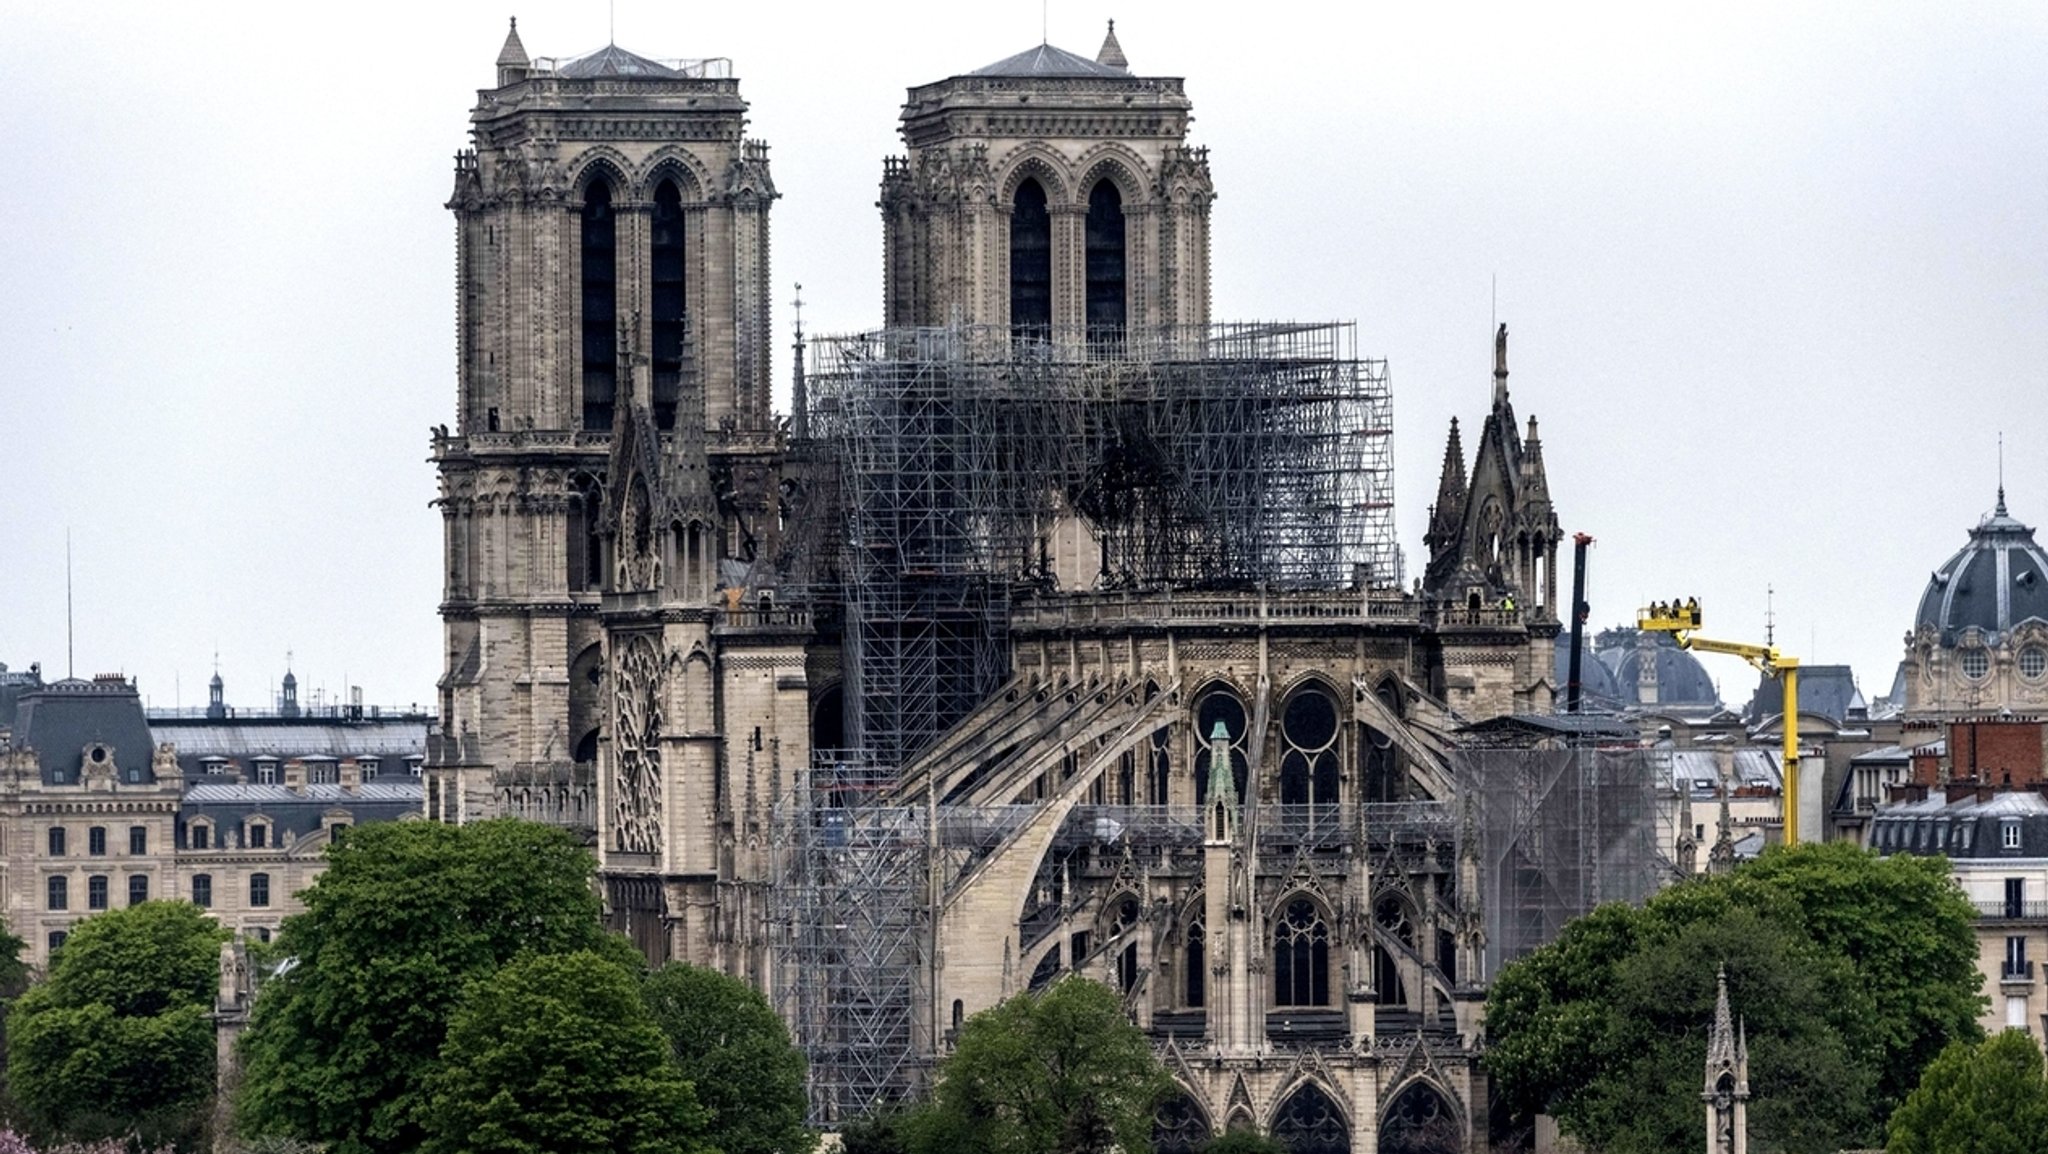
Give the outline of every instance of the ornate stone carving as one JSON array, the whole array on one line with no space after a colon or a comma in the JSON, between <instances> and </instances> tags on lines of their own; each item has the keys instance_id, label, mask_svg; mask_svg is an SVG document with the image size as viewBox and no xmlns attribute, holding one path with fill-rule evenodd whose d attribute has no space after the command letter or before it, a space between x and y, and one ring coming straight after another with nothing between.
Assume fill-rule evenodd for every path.
<instances>
[{"instance_id":1,"label":"ornate stone carving","mask_svg":"<svg viewBox=\"0 0 2048 1154\"><path fill-rule=\"evenodd\" d=\"M655 640L641 634L622 639L614 656L609 680L613 691L612 762L613 850L629 853L659 853L663 842L661 815L662 764L660 743L664 726L663 693L666 669Z\"/></svg>"}]
</instances>

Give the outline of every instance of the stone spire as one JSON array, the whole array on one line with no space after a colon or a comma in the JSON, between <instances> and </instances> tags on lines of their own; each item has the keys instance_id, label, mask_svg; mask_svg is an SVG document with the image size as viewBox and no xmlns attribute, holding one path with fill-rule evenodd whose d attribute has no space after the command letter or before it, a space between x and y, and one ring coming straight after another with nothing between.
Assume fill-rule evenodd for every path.
<instances>
[{"instance_id":1,"label":"stone spire","mask_svg":"<svg viewBox=\"0 0 2048 1154\"><path fill-rule=\"evenodd\" d=\"M1463 519L1468 490L1468 483L1458 421L1453 416L1446 446L1439 487L1426 540L1434 556L1443 545L1456 540Z\"/></svg>"},{"instance_id":2,"label":"stone spire","mask_svg":"<svg viewBox=\"0 0 2048 1154\"><path fill-rule=\"evenodd\" d=\"M1220 719L1215 722L1208 740L1210 759L1208 788L1209 838L1211 842L1234 842L1239 803L1235 782L1229 734L1224 722Z\"/></svg>"},{"instance_id":3,"label":"stone spire","mask_svg":"<svg viewBox=\"0 0 2048 1154\"><path fill-rule=\"evenodd\" d=\"M1533 415L1529 418L1520 466L1522 486L1521 493L1525 506L1533 507L1540 503L1547 505L1549 498L1547 487L1547 477L1542 457L1537 420Z\"/></svg>"},{"instance_id":4,"label":"stone spire","mask_svg":"<svg viewBox=\"0 0 2048 1154\"><path fill-rule=\"evenodd\" d=\"M509 33L496 60L500 88L524 79L531 65L531 61L518 34L515 17L511 17Z\"/></svg>"},{"instance_id":5,"label":"stone spire","mask_svg":"<svg viewBox=\"0 0 2048 1154\"><path fill-rule=\"evenodd\" d=\"M1717 822L1717 836L1709 852L1708 873L1715 875L1725 875L1733 872L1735 861L1732 833L1732 823L1727 782L1723 781L1719 789L1719 814Z\"/></svg>"},{"instance_id":6,"label":"stone spire","mask_svg":"<svg viewBox=\"0 0 2048 1154\"><path fill-rule=\"evenodd\" d=\"M1705 1104L1708 1154L1747 1154L1746 1129L1746 1102L1750 1095L1747 1074L1746 1029L1733 1022L1728 995L1725 965L1718 972L1715 1015L1706 1058L1702 1100Z\"/></svg>"},{"instance_id":7,"label":"stone spire","mask_svg":"<svg viewBox=\"0 0 2048 1154\"><path fill-rule=\"evenodd\" d=\"M1114 31L1114 19L1109 19L1108 24L1108 32L1096 58L1097 63L1129 72L1128 62L1121 48Z\"/></svg>"}]
</instances>

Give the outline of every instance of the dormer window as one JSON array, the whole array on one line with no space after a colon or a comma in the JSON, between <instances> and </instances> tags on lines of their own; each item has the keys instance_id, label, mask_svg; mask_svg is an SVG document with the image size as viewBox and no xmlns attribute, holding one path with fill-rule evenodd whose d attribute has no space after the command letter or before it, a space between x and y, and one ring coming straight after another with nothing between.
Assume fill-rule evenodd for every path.
<instances>
[{"instance_id":1,"label":"dormer window","mask_svg":"<svg viewBox=\"0 0 2048 1154\"><path fill-rule=\"evenodd\" d=\"M2001 823L2001 845L2004 850L2018 850L2022 848L2022 825L2018 819L2007 819Z\"/></svg>"},{"instance_id":2,"label":"dormer window","mask_svg":"<svg viewBox=\"0 0 2048 1154\"><path fill-rule=\"evenodd\" d=\"M256 781L260 784L275 784L277 779L277 760L273 758L257 758L255 762Z\"/></svg>"},{"instance_id":3,"label":"dormer window","mask_svg":"<svg viewBox=\"0 0 2048 1154\"><path fill-rule=\"evenodd\" d=\"M380 760L375 758L358 758L358 764L360 772L360 780L364 782L375 780L380 770Z\"/></svg>"},{"instance_id":4,"label":"dormer window","mask_svg":"<svg viewBox=\"0 0 2048 1154\"><path fill-rule=\"evenodd\" d=\"M248 827L248 842L249 848L256 849L268 848L269 834L269 828L267 824L262 822L251 822Z\"/></svg>"}]
</instances>

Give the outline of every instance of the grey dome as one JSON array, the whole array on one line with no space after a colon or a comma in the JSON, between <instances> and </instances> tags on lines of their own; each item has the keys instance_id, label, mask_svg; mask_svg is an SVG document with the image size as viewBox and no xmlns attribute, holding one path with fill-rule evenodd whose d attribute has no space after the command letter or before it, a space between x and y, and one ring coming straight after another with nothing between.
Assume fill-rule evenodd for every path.
<instances>
[{"instance_id":1,"label":"grey dome","mask_svg":"<svg viewBox=\"0 0 2048 1154\"><path fill-rule=\"evenodd\" d=\"M1588 638L1581 659L1581 685L1582 707L1600 710L1616 710L1630 704L1634 698L1622 691L1608 665L1596 655L1592 639ZM1561 706L1569 693L1569 643L1567 638L1561 638L1555 649L1554 676L1557 698Z\"/></svg>"},{"instance_id":2,"label":"grey dome","mask_svg":"<svg viewBox=\"0 0 2048 1154\"><path fill-rule=\"evenodd\" d=\"M1953 645L1970 627L1980 629L1996 640L2018 623L2031 619L2048 620L2048 557L2034 540L2033 530L2008 514L2002 489L1995 510L1970 531L1968 544L1932 574L1916 615L1915 628L1933 627L1944 645Z\"/></svg>"},{"instance_id":3,"label":"grey dome","mask_svg":"<svg viewBox=\"0 0 2048 1154\"><path fill-rule=\"evenodd\" d=\"M1626 706L1659 709L1673 707L1719 707L1721 703L1715 683L1694 654L1678 648L1674 640L1666 634L1653 634L1649 646L1642 645L1642 634L1631 626L1600 631L1595 644L1601 661L1611 672L1617 695ZM1646 655L1654 664L1652 675L1656 689L1655 702L1644 702L1641 693L1641 671ZM1587 686L1592 685L1592 674L1585 675Z\"/></svg>"}]
</instances>

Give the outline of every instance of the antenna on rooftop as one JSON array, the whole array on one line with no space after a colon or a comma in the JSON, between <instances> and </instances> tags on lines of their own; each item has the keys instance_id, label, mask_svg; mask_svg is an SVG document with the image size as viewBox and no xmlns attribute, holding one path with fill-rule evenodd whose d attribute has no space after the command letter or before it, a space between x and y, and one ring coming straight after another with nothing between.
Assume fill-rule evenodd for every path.
<instances>
[{"instance_id":1,"label":"antenna on rooftop","mask_svg":"<svg viewBox=\"0 0 2048 1154\"><path fill-rule=\"evenodd\" d=\"M1049 45L1048 20L1048 14L1049 0L1041 0L1041 40L1042 46Z\"/></svg>"},{"instance_id":2,"label":"antenna on rooftop","mask_svg":"<svg viewBox=\"0 0 2048 1154\"><path fill-rule=\"evenodd\" d=\"M608 44L615 46L616 42L615 30L616 0L608 0Z\"/></svg>"},{"instance_id":3,"label":"antenna on rooftop","mask_svg":"<svg viewBox=\"0 0 2048 1154\"><path fill-rule=\"evenodd\" d=\"M1774 607L1774 589L1767 584L1766 637L1767 646L1774 645L1774 624L1775 620Z\"/></svg>"},{"instance_id":4,"label":"antenna on rooftop","mask_svg":"<svg viewBox=\"0 0 2048 1154\"><path fill-rule=\"evenodd\" d=\"M72 562L71 531L67 526L66 537L66 621L67 643L67 679L75 678L72 585Z\"/></svg>"}]
</instances>

